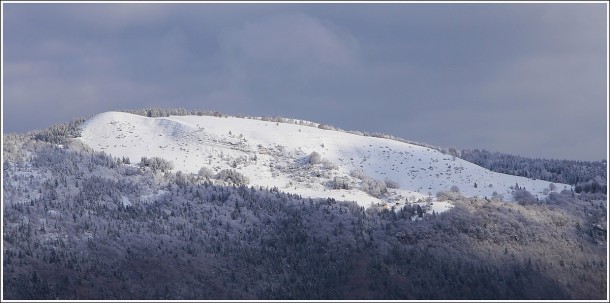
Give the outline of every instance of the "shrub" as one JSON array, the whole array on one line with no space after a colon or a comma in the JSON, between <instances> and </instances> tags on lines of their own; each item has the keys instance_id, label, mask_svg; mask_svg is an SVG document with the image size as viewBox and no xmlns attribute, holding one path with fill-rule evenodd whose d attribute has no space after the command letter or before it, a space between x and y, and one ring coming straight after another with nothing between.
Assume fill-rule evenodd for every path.
<instances>
[{"instance_id":1,"label":"shrub","mask_svg":"<svg viewBox=\"0 0 610 303\"><path fill-rule=\"evenodd\" d=\"M387 191L388 186L386 185L388 180L384 182L374 179L368 176L361 169L357 169L350 172L350 176L362 180L361 189L366 192L372 196L379 198L387 194L388 190ZM395 188L398 188L398 184L396 184Z\"/></svg>"},{"instance_id":2,"label":"shrub","mask_svg":"<svg viewBox=\"0 0 610 303\"><path fill-rule=\"evenodd\" d=\"M320 154L314 151L309 156L309 163L313 165L318 164L320 163L322 159Z\"/></svg>"},{"instance_id":3,"label":"shrub","mask_svg":"<svg viewBox=\"0 0 610 303\"><path fill-rule=\"evenodd\" d=\"M344 189L349 190L350 188L348 181L349 180L345 177L334 177L333 181L331 183L332 188L335 189Z\"/></svg>"},{"instance_id":4,"label":"shrub","mask_svg":"<svg viewBox=\"0 0 610 303\"><path fill-rule=\"evenodd\" d=\"M367 177L363 171L364 170L359 169L355 169L357 170L353 170L350 172L350 176L351 176L358 179L362 180Z\"/></svg>"},{"instance_id":5,"label":"shrub","mask_svg":"<svg viewBox=\"0 0 610 303\"><path fill-rule=\"evenodd\" d=\"M502 201L504 200L504 196L503 195L498 193L499 192L495 191L492 194L492 199L493 199L497 201Z\"/></svg>"},{"instance_id":6,"label":"shrub","mask_svg":"<svg viewBox=\"0 0 610 303\"><path fill-rule=\"evenodd\" d=\"M523 205L535 203L537 200L530 192L523 188L518 188L513 191L513 196L515 201L520 204Z\"/></svg>"},{"instance_id":7,"label":"shrub","mask_svg":"<svg viewBox=\"0 0 610 303\"><path fill-rule=\"evenodd\" d=\"M386 178L385 181L385 185L387 188L396 189L400 188L400 185L396 181Z\"/></svg>"},{"instance_id":8,"label":"shrub","mask_svg":"<svg viewBox=\"0 0 610 303\"><path fill-rule=\"evenodd\" d=\"M206 167L201 167L201 168L198 173L199 176L204 178L209 179L213 178L214 174L212 170Z\"/></svg>"},{"instance_id":9,"label":"shrub","mask_svg":"<svg viewBox=\"0 0 610 303\"><path fill-rule=\"evenodd\" d=\"M439 201L448 200L454 201L464 197L458 192L450 191L449 192L445 191L439 191L441 192L437 192L436 196Z\"/></svg>"},{"instance_id":10,"label":"shrub","mask_svg":"<svg viewBox=\"0 0 610 303\"><path fill-rule=\"evenodd\" d=\"M172 162L159 157L151 157L153 158L142 157L139 166L142 167L149 167L154 171L161 170L159 171L165 172L165 171L173 169L173 164Z\"/></svg>"},{"instance_id":11,"label":"shrub","mask_svg":"<svg viewBox=\"0 0 610 303\"><path fill-rule=\"evenodd\" d=\"M375 179L368 177L362 180L362 182L361 189L366 192L372 196L379 198L383 197L388 192L385 183Z\"/></svg>"},{"instance_id":12,"label":"shrub","mask_svg":"<svg viewBox=\"0 0 610 303\"><path fill-rule=\"evenodd\" d=\"M237 171L233 169L224 169L219 172L217 176L217 179L239 186L245 185L249 183L249 179L245 176Z\"/></svg>"}]
</instances>

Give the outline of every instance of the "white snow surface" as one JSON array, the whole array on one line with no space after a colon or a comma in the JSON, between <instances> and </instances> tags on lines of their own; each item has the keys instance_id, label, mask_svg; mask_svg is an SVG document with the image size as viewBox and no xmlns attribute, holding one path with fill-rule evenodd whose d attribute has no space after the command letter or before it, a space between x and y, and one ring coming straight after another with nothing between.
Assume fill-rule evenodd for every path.
<instances>
[{"instance_id":1,"label":"white snow surface","mask_svg":"<svg viewBox=\"0 0 610 303\"><path fill-rule=\"evenodd\" d=\"M360 205L367 207L372 205L393 206L405 205L405 198L410 202L435 196L438 191L448 191L455 184L465 196L491 197L494 191L510 201L511 186L517 184L542 199L546 197L542 192L551 182L492 172L474 164L429 148L388 139L364 136L300 125L233 117L195 116L176 116L151 118L120 112L107 112L94 116L85 123L80 140L95 150L104 151L115 157L128 157L132 163L138 163L142 157L160 157L173 162L175 171L196 174L203 165L216 173L223 169L233 168L249 178L248 186L277 187L282 191L307 197L334 198L338 200L355 201ZM371 196L360 189L361 180L350 176L350 172L359 168L368 176L381 181L388 179L397 182L401 189L388 189L389 193L380 199ZM350 189L333 189L329 184L336 177L342 178L350 184ZM309 155L314 151L320 154L323 160L320 164L311 165L308 161ZM434 211L441 212L451 207L447 204L438 203ZM555 184L558 191L571 188L565 184Z\"/></svg>"}]
</instances>

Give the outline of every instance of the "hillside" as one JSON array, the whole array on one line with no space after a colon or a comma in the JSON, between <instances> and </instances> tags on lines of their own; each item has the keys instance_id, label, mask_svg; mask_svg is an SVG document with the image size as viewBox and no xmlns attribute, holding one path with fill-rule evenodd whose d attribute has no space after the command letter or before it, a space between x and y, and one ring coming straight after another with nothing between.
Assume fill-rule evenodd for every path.
<instances>
[{"instance_id":1,"label":"hillside","mask_svg":"<svg viewBox=\"0 0 610 303\"><path fill-rule=\"evenodd\" d=\"M547 199L524 204L451 195L451 209L438 214L422 214L419 206L408 205L393 211L329 199L311 199L283 193L274 187L268 190L251 187L214 185L178 172L161 172L150 166L141 168L82 146L78 141L68 140L63 145L39 140L30 135L7 135L3 140L3 299L70 300L185 300L270 299L315 300L446 300L551 299L570 300L607 299L607 207L605 194L552 192Z\"/></svg>"},{"instance_id":2,"label":"hillside","mask_svg":"<svg viewBox=\"0 0 610 303\"><path fill-rule=\"evenodd\" d=\"M171 161L174 165L173 171L197 174L202 167L207 167L214 175L225 169L235 169L249 179L248 185L266 187L276 187L283 191L309 197L330 197L339 200L355 201L366 207L375 204L394 206L404 205L406 201L413 202L435 197L438 192L449 191L455 185L465 196L489 197L502 195L506 200L511 200L512 187L517 184L543 200L547 195L552 182L536 180L493 172L463 160L429 148L388 139L364 136L295 124L279 123L245 118L205 116L176 116L151 118L120 112L105 112L85 121L80 140L95 150L108 153L115 157L126 157L134 164L140 162L142 157L158 157ZM434 208L437 212L445 210L450 205L438 202ZM569 185L556 184L555 190L571 189ZM310 161L312 152L319 154L321 158Z\"/></svg>"},{"instance_id":3,"label":"hillside","mask_svg":"<svg viewBox=\"0 0 610 303\"><path fill-rule=\"evenodd\" d=\"M113 299L117 300L288 299L477 300L514 299L607 299L607 195L601 192L559 191L564 185L538 181L491 172L470 163L417 144L345 133L310 123L279 123L256 119L198 116L147 117L112 112L26 134L3 135L3 299ZM435 194L434 190L448 191L454 185L467 195L488 194L492 189L501 192L492 199L465 197L455 191ZM539 195L538 201L522 189L511 190L513 181ZM480 185L493 182L491 188Z\"/></svg>"}]
</instances>

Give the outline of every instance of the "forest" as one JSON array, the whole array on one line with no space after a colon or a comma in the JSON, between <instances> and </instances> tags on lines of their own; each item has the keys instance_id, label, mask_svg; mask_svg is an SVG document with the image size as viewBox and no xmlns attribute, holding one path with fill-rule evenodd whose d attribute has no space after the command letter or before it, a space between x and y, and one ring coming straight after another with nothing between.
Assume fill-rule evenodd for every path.
<instances>
[{"instance_id":1,"label":"forest","mask_svg":"<svg viewBox=\"0 0 610 303\"><path fill-rule=\"evenodd\" d=\"M516 203L497 198L486 199L463 197L458 192L436 193L452 200L455 208L439 214L422 213L420 209L410 206L399 209L363 208L352 202L329 199L312 199L284 193L275 188L253 188L236 181L226 186L214 185L208 178L171 172L163 159L142 159L140 164L95 151L70 138L78 135L78 122L23 135L9 134L3 137L3 298L23 300L77 299L132 300L278 299L319 300L344 299L425 300L457 299L468 300L601 300L607 298L607 195L604 190L552 192L547 199ZM240 179L236 172L225 171L219 178ZM595 180L595 176L587 176L577 182ZM605 170L598 180L605 180ZM571 168L558 165L559 170Z\"/></svg>"},{"instance_id":2,"label":"forest","mask_svg":"<svg viewBox=\"0 0 610 303\"><path fill-rule=\"evenodd\" d=\"M496 172L561 183L575 185L575 191L579 193L582 192L603 193L607 192L606 160L598 161L581 161L549 159L537 159L488 151L476 149L470 150L466 149L457 153L460 158Z\"/></svg>"}]
</instances>

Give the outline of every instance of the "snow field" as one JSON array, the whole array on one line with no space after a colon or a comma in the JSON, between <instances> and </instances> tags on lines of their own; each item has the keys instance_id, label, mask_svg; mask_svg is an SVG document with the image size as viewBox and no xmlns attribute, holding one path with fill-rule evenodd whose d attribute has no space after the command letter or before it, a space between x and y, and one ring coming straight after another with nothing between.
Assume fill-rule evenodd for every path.
<instances>
[{"instance_id":1,"label":"snow field","mask_svg":"<svg viewBox=\"0 0 610 303\"><path fill-rule=\"evenodd\" d=\"M115 157L128 157L132 163L138 163L142 157L160 157L174 162L174 171L196 174L203 165L216 173L223 169L235 169L250 179L249 186L276 187L283 191L307 197L331 198L353 201L364 207L375 205L398 206L428 198L435 202L431 207L436 212L442 212L450 207L450 203L435 200L435 194L440 191L449 191L455 184L465 196L492 197L494 191L510 201L511 186L517 184L541 199L545 197L542 191L550 186L550 182L492 172L476 165L429 148L388 139L364 136L306 126L232 117L194 116L177 116L150 118L119 112L106 112L96 116L86 122L80 140L94 149L107 152ZM399 183L399 189L388 189L388 194L380 198L374 197L359 189L362 181L349 175L354 170L362 170L366 176L382 181L387 179ZM335 177L344 179L350 185L350 189L332 189L331 183ZM315 151L321 155L323 161L318 164L308 164L308 156ZM571 188L565 184L555 184L558 191Z\"/></svg>"}]
</instances>

